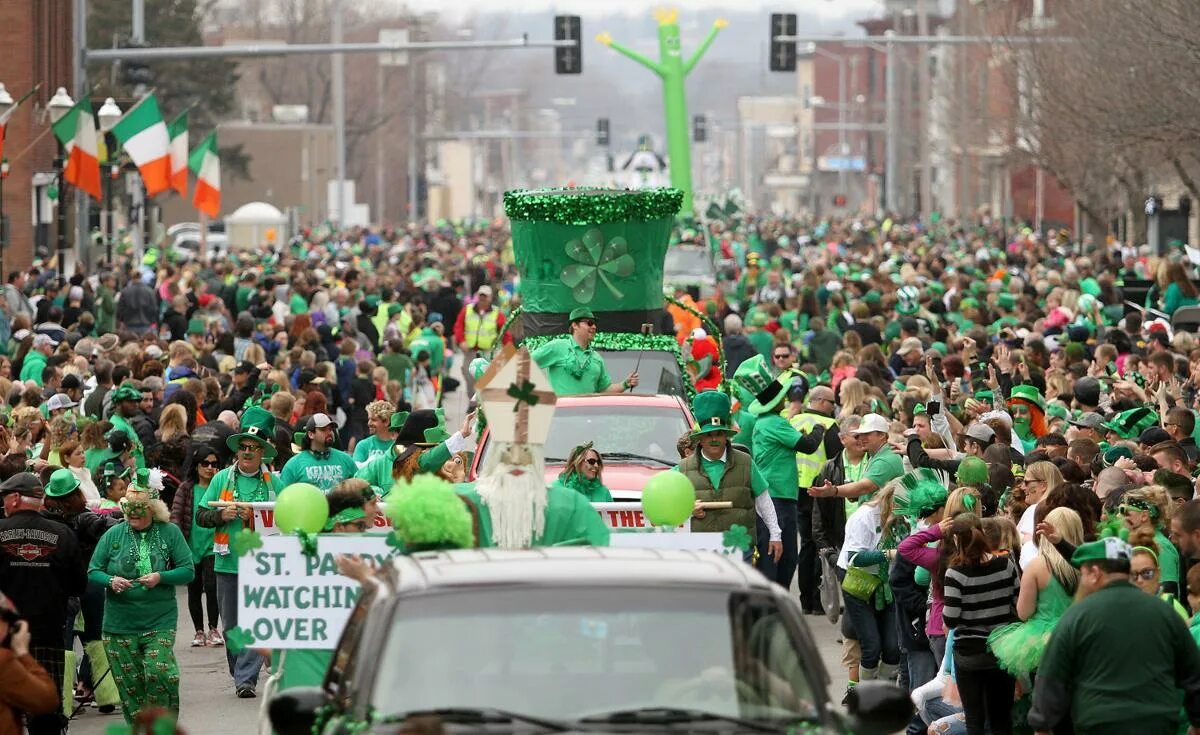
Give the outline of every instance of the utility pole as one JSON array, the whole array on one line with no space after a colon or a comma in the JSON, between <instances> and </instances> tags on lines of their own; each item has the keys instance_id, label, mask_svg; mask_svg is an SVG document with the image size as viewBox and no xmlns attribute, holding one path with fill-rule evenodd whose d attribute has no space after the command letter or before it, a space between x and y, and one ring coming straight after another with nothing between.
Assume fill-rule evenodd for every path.
<instances>
[{"instance_id":1,"label":"utility pole","mask_svg":"<svg viewBox=\"0 0 1200 735\"><path fill-rule=\"evenodd\" d=\"M931 98L931 84L929 64L929 46L923 43L919 46L918 59L919 64L918 75L918 94L921 129L918 133L920 161L920 191L921 205L920 214L923 221L927 221L932 211L932 183L930 133L928 112ZM928 36L928 13L927 0L917 0L917 9L918 35L922 37Z\"/></svg>"},{"instance_id":2,"label":"utility pole","mask_svg":"<svg viewBox=\"0 0 1200 735\"><path fill-rule=\"evenodd\" d=\"M87 41L87 0L72 0L72 17L74 36L74 46L72 50L72 60L73 90L76 101L86 94L89 89L87 84L84 57ZM88 227L89 198L77 190L74 194L73 200L75 207L75 228L76 258L81 255L85 243L89 242ZM65 268L65 251L59 253L59 263L60 277L66 278L66 274L62 272ZM66 206L65 191L66 187L60 186L58 207Z\"/></svg>"},{"instance_id":3,"label":"utility pole","mask_svg":"<svg viewBox=\"0 0 1200 735\"><path fill-rule=\"evenodd\" d=\"M898 127L899 123L897 85L898 78L896 66L900 62L896 53L895 30L887 30L885 34L886 42L886 65L885 74L886 96L886 119L885 210L891 212L898 212L897 184L898 170Z\"/></svg>"},{"instance_id":4,"label":"utility pole","mask_svg":"<svg viewBox=\"0 0 1200 735\"><path fill-rule=\"evenodd\" d=\"M341 228L347 220L346 182L346 160L345 119L346 113L344 65L344 54L334 53L332 57L332 89L333 93L336 160L336 169L337 225ZM343 43L344 22L343 0L334 0L331 41L334 45Z\"/></svg>"}]
</instances>

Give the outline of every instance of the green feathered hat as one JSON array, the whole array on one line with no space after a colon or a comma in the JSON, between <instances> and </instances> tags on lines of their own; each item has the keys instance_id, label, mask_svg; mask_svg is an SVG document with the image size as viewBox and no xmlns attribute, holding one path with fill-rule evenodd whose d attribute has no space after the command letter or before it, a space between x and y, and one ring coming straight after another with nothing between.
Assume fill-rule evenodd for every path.
<instances>
[{"instance_id":1,"label":"green feathered hat","mask_svg":"<svg viewBox=\"0 0 1200 735\"><path fill-rule=\"evenodd\" d=\"M436 550L470 548L475 546L472 516L465 503L448 482L433 475L419 474L409 482L397 483L387 497L387 514L393 522L397 538L402 542L407 553Z\"/></svg>"},{"instance_id":2,"label":"green feathered hat","mask_svg":"<svg viewBox=\"0 0 1200 735\"><path fill-rule=\"evenodd\" d=\"M893 512L901 516L911 519L925 518L933 514L946 503L949 493L947 488L936 472L928 468L921 468L903 476L893 496Z\"/></svg>"}]
</instances>

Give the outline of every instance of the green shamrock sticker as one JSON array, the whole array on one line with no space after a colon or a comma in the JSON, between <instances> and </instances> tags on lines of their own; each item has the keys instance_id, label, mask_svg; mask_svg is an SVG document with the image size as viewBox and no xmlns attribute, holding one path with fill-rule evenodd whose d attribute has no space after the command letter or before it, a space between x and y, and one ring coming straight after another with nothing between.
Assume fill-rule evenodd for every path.
<instances>
[{"instance_id":1,"label":"green shamrock sticker","mask_svg":"<svg viewBox=\"0 0 1200 735\"><path fill-rule=\"evenodd\" d=\"M577 262L565 265L560 274L560 281L571 289L574 299L580 303L590 303L595 295L597 279L601 280L617 300L625 297L611 281L609 276L626 277L634 272L636 265L628 250L628 244L623 237L615 237L605 244L603 232L598 228L591 228L585 232L582 238L569 241L564 248L567 256Z\"/></svg>"},{"instance_id":2,"label":"green shamrock sticker","mask_svg":"<svg viewBox=\"0 0 1200 735\"><path fill-rule=\"evenodd\" d=\"M751 538L747 529L743 526L739 524L735 524L725 531L722 538L722 542L727 551L732 552L739 550L744 553L750 550L751 544Z\"/></svg>"},{"instance_id":3,"label":"green shamrock sticker","mask_svg":"<svg viewBox=\"0 0 1200 735\"><path fill-rule=\"evenodd\" d=\"M386 544L390 547L397 550L403 550L405 547L402 539L397 534L395 530L393 530L386 535Z\"/></svg>"},{"instance_id":4,"label":"green shamrock sticker","mask_svg":"<svg viewBox=\"0 0 1200 735\"><path fill-rule=\"evenodd\" d=\"M235 627L228 630L225 635L226 646L227 650L235 656L239 654L246 648L252 645L256 640L250 631L239 627Z\"/></svg>"},{"instance_id":5,"label":"green shamrock sticker","mask_svg":"<svg viewBox=\"0 0 1200 735\"><path fill-rule=\"evenodd\" d=\"M513 397L515 401L513 410L515 413L523 402L531 407L536 405L539 401L538 397L535 393L535 385L531 382L527 380L520 384L515 382L510 384L506 392L508 396Z\"/></svg>"},{"instance_id":6,"label":"green shamrock sticker","mask_svg":"<svg viewBox=\"0 0 1200 735\"><path fill-rule=\"evenodd\" d=\"M234 537L231 542L231 547L235 554L240 557L245 555L250 552L263 546L263 542L261 536L254 530L243 528Z\"/></svg>"}]
</instances>

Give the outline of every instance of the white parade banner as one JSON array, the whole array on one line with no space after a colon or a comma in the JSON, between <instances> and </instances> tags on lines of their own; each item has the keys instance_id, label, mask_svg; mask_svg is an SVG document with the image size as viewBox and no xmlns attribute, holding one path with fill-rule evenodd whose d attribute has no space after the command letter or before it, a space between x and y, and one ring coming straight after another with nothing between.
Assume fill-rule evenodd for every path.
<instances>
[{"instance_id":1,"label":"white parade banner","mask_svg":"<svg viewBox=\"0 0 1200 735\"><path fill-rule=\"evenodd\" d=\"M239 558L238 577L238 625L254 636L254 647L282 649L331 649L335 647L347 620L361 593L360 584L337 573L336 556L340 554L365 555L375 561L376 566L385 564L392 554L383 535L319 535L316 555L308 556L302 552L297 536L275 535L263 538L263 546Z\"/></svg>"},{"instance_id":2,"label":"white parade banner","mask_svg":"<svg viewBox=\"0 0 1200 735\"><path fill-rule=\"evenodd\" d=\"M333 649L361 593L360 584L337 573L336 558L339 554L364 555L374 561L376 567L386 564L394 553L381 534L331 534L317 536L317 553L311 557L304 554L295 536L277 534L263 538L263 546L239 558L238 579L238 625L254 635L253 647L279 649ZM612 533L610 547L640 549L709 551L740 557L740 550L729 551L723 546L723 533L629 531Z\"/></svg>"},{"instance_id":3,"label":"white parade banner","mask_svg":"<svg viewBox=\"0 0 1200 735\"><path fill-rule=\"evenodd\" d=\"M644 516L640 502L598 502L592 504L599 514L601 518L610 529L639 529L648 530L653 528ZM255 530L265 536L279 533L274 520L274 502L257 502L253 503L238 503L238 505L250 505L255 511ZM381 515L375 522L376 530L386 530L391 526L390 520ZM680 528L686 531L690 529L690 518ZM381 508L387 504L381 503Z\"/></svg>"}]
</instances>

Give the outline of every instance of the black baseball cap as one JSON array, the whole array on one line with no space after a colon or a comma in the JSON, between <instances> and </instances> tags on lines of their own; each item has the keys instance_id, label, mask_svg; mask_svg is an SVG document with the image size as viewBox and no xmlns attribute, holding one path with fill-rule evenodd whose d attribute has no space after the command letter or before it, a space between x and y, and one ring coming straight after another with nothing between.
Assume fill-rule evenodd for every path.
<instances>
[{"instance_id":1,"label":"black baseball cap","mask_svg":"<svg viewBox=\"0 0 1200 735\"><path fill-rule=\"evenodd\" d=\"M28 497L39 498L43 496L43 486L37 475L29 472L21 472L14 475L0 484L0 497L15 493Z\"/></svg>"},{"instance_id":2,"label":"black baseball cap","mask_svg":"<svg viewBox=\"0 0 1200 735\"><path fill-rule=\"evenodd\" d=\"M258 371L258 368L252 363L248 361L241 361L233 370L234 373L250 374Z\"/></svg>"}]
</instances>

